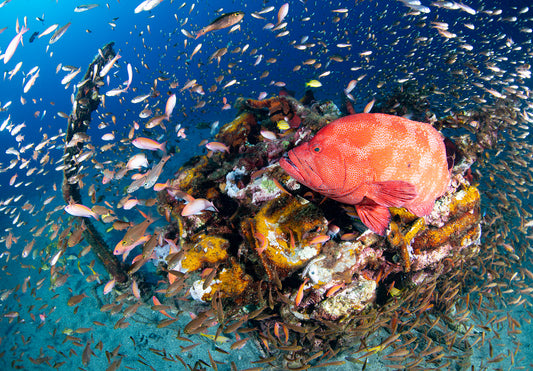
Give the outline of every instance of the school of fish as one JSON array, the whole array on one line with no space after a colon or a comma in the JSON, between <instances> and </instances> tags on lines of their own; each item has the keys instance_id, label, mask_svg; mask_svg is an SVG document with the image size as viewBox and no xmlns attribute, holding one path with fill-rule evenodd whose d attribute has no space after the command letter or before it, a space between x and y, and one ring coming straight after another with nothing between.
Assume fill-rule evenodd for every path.
<instances>
[{"instance_id":1,"label":"school of fish","mask_svg":"<svg viewBox=\"0 0 533 371\"><path fill-rule=\"evenodd\" d=\"M95 262L88 239L90 222L104 233L112 254L131 265L131 274L156 257L156 246L167 245L176 262L182 253L179 240L164 240L159 230L165 219L157 217L157 191L184 201L183 217L220 211L208 198L185 195L171 183L176 171L191 156L207 152L230 153L232 144L214 140L218 127L238 114L234 102L242 96L263 99L293 88L299 98L310 87L318 99L353 106L356 113L328 124L309 143L300 143L279 165L299 182L339 203L355 205L361 221L374 232L384 235L390 219L389 207L405 207L419 216L428 215L450 180L442 135L429 124L437 121L431 115L416 123L407 110L403 118L375 114L378 102L391 92L402 92L415 84L424 93L419 102L440 115L461 119L474 107L484 112L459 141L476 143L475 133L488 116L506 128L494 136L494 150L486 152L472 169L472 177L483 193L483 249L475 260L466 264L449 281L413 290L414 312L392 302L381 316L361 319L360 330L382 329L372 341L353 353L336 359L338 349L311 351L299 361L300 369L318 366L334 369L372 369L373 355L383 356L379 365L393 369L441 368L470 361L472 369L528 369L531 365L529 330L533 316L533 274L532 247L533 208L529 198L533 176L529 133L533 119L531 77L533 8L528 3L498 4L477 1L413 0L340 2L220 2L144 0L72 5L65 1L50 2L37 9L25 8L21 0L0 1L0 58L4 67L0 100L0 139L4 142L0 159L0 266L1 342L0 363L10 369L55 368L116 369L159 368L267 369L280 357L289 362L302 345L290 342L292 334L305 332L296 319L292 322L270 317L268 306L252 309L236 320L225 318L220 297L202 312L194 313L180 309L192 299L185 288L189 274L177 272L169 286L148 298L141 296L142 281L135 279L125 288ZM98 79L100 106L92 118L89 130L67 139L67 127L77 106L89 105L89 100L76 101L76 94ZM84 79L85 68L103 45L114 39L117 53ZM290 124L288 118L260 131L265 141L281 141ZM83 202L64 202L61 193L63 182L79 185ZM432 314L442 300L456 303L444 321ZM296 307L302 305L306 280L293 284ZM80 148L71 165L64 162L64 154L71 148ZM260 292L266 299L289 301L270 292ZM218 270L211 268L201 274L211 281ZM464 349L478 355L467 361L462 358ZM254 327L254 321L264 320L270 327ZM76 167L77 173L63 180L63 174ZM510 110L492 109L496 101ZM332 236L322 236L314 243L325 243ZM260 332L256 345L249 332ZM336 285L326 295L331 296L343 286ZM331 324L331 331L342 331L342 326ZM391 295L400 295L393 286L388 287ZM400 113L403 101L394 102ZM174 301L159 302L169 295Z\"/></svg>"}]
</instances>

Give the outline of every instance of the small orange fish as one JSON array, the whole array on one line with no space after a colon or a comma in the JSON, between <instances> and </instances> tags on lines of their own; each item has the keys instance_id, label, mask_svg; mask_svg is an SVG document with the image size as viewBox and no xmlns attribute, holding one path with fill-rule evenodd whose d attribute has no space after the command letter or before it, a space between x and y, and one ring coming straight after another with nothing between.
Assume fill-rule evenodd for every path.
<instances>
[{"instance_id":1,"label":"small orange fish","mask_svg":"<svg viewBox=\"0 0 533 371\"><path fill-rule=\"evenodd\" d=\"M152 297L154 305L160 306L161 304L161 303L157 297L155 296ZM174 319L174 317L170 316L166 311L161 309L161 310L158 311L169 318Z\"/></svg>"},{"instance_id":2,"label":"small orange fish","mask_svg":"<svg viewBox=\"0 0 533 371\"><path fill-rule=\"evenodd\" d=\"M340 283L333 286L326 292L326 297L328 297L328 298L332 296L338 291L344 287L344 283Z\"/></svg>"},{"instance_id":3,"label":"small orange fish","mask_svg":"<svg viewBox=\"0 0 533 371\"><path fill-rule=\"evenodd\" d=\"M140 299L140 290L136 281L137 280L133 280L131 287L132 291L133 294L135 298Z\"/></svg>"},{"instance_id":4,"label":"small orange fish","mask_svg":"<svg viewBox=\"0 0 533 371\"><path fill-rule=\"evenodd\" d=\"M215 152L225 152L229 153L229 147L223 143L219 142L209 142L205 144L205 147L209 150Z\"/></svg>"},{"instance_id":5,"label":"small orange fish","mask_svg":"<svg viewBox=\"0 0 533 371\"><path fill-rule=\"evenodd\" d=\"M162 143L160 143L149 138L142 137L138 137L132 141L132 144L136 147L140 149L144 149L153 151L158 150L163 151L161 152L166 152L166 142Z\"/></svg>"},{"instance_id":6,"label":"small orange fish","mask_svg":"<svg viewBox=\"0 0 533 371\"><path fill-rule=\"evenodd\" d=\"M25 258L29 255L34 245L35 241L35 239L34 239L29 243L27 244L25 248L24 248L22 253L22 257Z\"/></svg>"},{"instance_id":7,"label":"small orange fish","mask_svg":"<svg viewBox=\"0 0 533 371\"><path fill-rule=\"evenodd\" d=\"M147 229L155 220L145 214L146 219L142 222L129 228L128 229L122 240L118 242L113 251L114 255L120 255L132 249L140 243L145 243L148 239L144 235Z\"/></svg>"},{"instance_id":8,"label":"small orange fish","mask_svg":"<svg viewBox=\"0 0 533 371\"><path fill-rule=\"evenodd\" d=\"M118 242L113 252L114 255L123 255L123 260L124 262L126 258L131 250L133 250L135 247L145 243L150 239L151 235L144 235L139 238L131 243L127 244L124 239Z\"/></svg>"},{"instance_id":9,"label":"small orange fish","mask_svg":"<svg viewBox=\"0 0 533 371\"><path fill-rule=\"evenodd\" d=\"M315 237L308 243L311 245L313 245L327 242L330 238L330 236L326 235L319 235Z\"/></svg>"},{"instance_id":10,"label":"small orange fish","mask_svg":"<svg viewBox=\"0 0 533 371\"><path fill-rule=\"evenodd\" d=\"M169 180L168 180L164 183L156 183L153 188L154 191L158 192L163 190L171 186L171 184Z\"/></svg>"},{"instance_id":11,"label":"small orange fish","mask_svg":"<svg viewBox=\"0 0 533 371\"><path fill-rule=\"evenodd\" d=\"M289 339L289 331L287 327L287 326L284 325L286 324L282 324L283 331L285 336L285 344L287 344Z\"/></svg>"},{"instance_id":12,"label":"small orange fish","mask_svg":"<svg viewBox=\"0 0 533 371\"><path fill-rule=\"evenodd\" d=\"M275 322L274 327L274 332L275 336L279 339L278 340L280 339L280 331L279 333L280 326L279 322Z\"/></svg>"},{"instance_id":13,"label":"small orange fish","mask_svg":"<svg viewBox=\"0 0 533 371\"><path fill-rule=\"evenodd\" d=\"M362 222L375 233L383 235L387 229L390 219L389 207L404 207L419 217L429 214L432 210L436 199L446 191L450 178L443 136L429 124L409 120L405 118L391 115L366 113L343 117L332 122L320 130L311 141L302 144L289 152L288 157L280 160L281 167L299 182L328 197L343 203L354 205Z\"/></svg>"},{"instance_id":14,"label":"small orange fish","mask_svg":"<svg viewBox=\"0 0 533 371\"><path fill-rule=\"evenodd\" d=\"M113 279L106 283L106 285L104 287L103 294L105 295L111 292L115 285L116 281L117 280Z\"/></svg>"},{"instance_id":15,"label":"small orange fish","mask_svg":"<svg viewBox=\"0 0 533 371\"><path fill-rule=\"evenodd\" d=\"M298 290L297 294L295 298L295 307L297 307L300 305L303 298L304 287L308 281L308 278L305 278L304 282L301 284Z\"/></svg>"},{"instance_id":16,"label":"small orange fish","mask_svg":"<svg viewBox=\"0 0 533 371\"><path fill-rule=\"evenodd\" d=\"M98 216L89 208L88 207L81 204L77 204L73 203L68 205L64 208L65 211L71 215L75 216L86 217L92 217L98 220Z\"/></svg>"},{"instance_id":17,"label":"small orange fish","mask_svg":"<svg viewBox=\"0 0 533 371\"><path fill-rule=\"evenodd\" d=\"M203 198L197 198L187 204L183 209L181 215L184 216L189 216L201 214L203 211L208 210L218 212L218 210L213 203Z\"/></svg>"},{"instance_id":18,"label":"small orange fish","mask_svg":"<svg viewBox=\"0 0 533 371\"><path fill-rule=\"evenodd\" d=\"M13 186L17 178L18 174L14 174L10 179L9 184L11 186Z\"/></svg>"},{"instance_id":19,"label":"small orange fish","mask_svg":"<svg viewBox=\"0 0 533 371\"><path fill-rule=\"evenodd\" d=\"M268 246L266 238L263 234L259 232L255 232L254 235L255 238L258 243L259 247L256 247L256 250L259 255L263 253L263 252L267 247Z\"/></svg>"}]
</instances>

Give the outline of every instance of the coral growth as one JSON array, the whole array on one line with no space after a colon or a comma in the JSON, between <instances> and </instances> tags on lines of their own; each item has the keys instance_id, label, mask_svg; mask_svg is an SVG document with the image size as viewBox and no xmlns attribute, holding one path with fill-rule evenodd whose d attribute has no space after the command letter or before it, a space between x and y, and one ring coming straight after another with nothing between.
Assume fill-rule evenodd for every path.
<instances>
[{"instance_id":1,"label":"coral growth","mask_svg":"<svg viewBox=\"0 0 533 371\"><path fill-rule=\"evenodd\" d=\"M277 278L283 279L319 254L322 244L310 244L312 238L327 233L327 222L317 206L302 198L289 196L285 194L268 202L261 208L254 218L248 219L243 222L243 230L250 245L257 254L260 261L270 280Z\"/></svg>"},{"instance_id":2,"label":"coral growth","mask_svg":"<svg viewBox=\"0 0 533 371\"><path fill-rule=\"evenodd\" d=\"M250 276L244 273L242 267L234 262L227 268L222 268L215 277L211 283L207 286L205 280L198 280L193 283L191 290L191 295L194 299L206 302L211 301L213 298L215 293L218 292L221 298L236 298L242 295L249 286L252 280Z\"/></svg>"},{"instance_id":3,"label":"coral growth","mask_svg":"<svg viewBox=\"0 0 533 371\"><path fill-rule=\"evenodd\" d=\"M247 143L251 134L254 130L256 125L256 120L253 114L248 112L245 112L240 115L234 120L221 128L219 132L215 137L215 140L224 143L230 147L230 153L238 150L239 148Z\"/></svg>"},{"instance_id":4,"label":"coral growth","mask_svg":"<svg viewBox=\"0 0 533 371\"><path fill-rule=\"evenodd\" d=\"M295 113L293 108L288 99L280 96L264 100L257 100L249 99L245 101L247 107L252 110L263 110L268 111L268 116L272 122L277 122L283 120L289 120L293 119Z\"/></svg>"},{"instance_id":5,"label":"coral growth","mask_svg":"<svg viewBox=\"0 0 533 371\"><path fill-rule=\"evenodd\" d=\"M197 241L192 248L186 250L185 254L181 262L182 271L187 272L191 272L199 269L208 264L211 265L222 262L228 258L228 254L227 250L230 242L223 238L216 236L208 236L201 234L194 237L193 240Z\"/></svg>"}]
</instances>

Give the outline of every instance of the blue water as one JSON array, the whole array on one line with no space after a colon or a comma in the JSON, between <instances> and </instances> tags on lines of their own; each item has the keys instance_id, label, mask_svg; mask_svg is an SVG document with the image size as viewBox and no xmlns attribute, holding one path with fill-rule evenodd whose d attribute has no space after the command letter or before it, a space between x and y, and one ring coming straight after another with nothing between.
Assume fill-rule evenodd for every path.
<instances>
[{"instance_id":1,"label":"blue water","mask_svg":"<svg viewBox=\"0 0 533 371\"><path fill-rule=\"evenodd\" d=\"M7 27L0 35L0 49L3 53L14 36L16 20L21 24L27 19L28 30L9 63L0 65L6 74L22 61L22 68L10 81L5 74L0 83L0 106L13 102L0 116L0 124L10 116L14 126L25 122L20 143L6 129L0 132L0 201L2 205L0 237L6 237L10 231L19 239L2 259L0 290L3 294L15 288L29 276L30 287L25 294L17 287L0 305L3 313L18 311L21 318L8 322L8 318L1 318L0 345L0 364L7 368L49 368L46 362L38 366L28 360L45 354L51 357L50 366L65 361L62 370L77 367L96 370L108 367L104 354L98 350L88 367L81 364L82 347L72 347L78 356L64 357L47 345L68 354L61 333L66 328L93 327L92 332L78 335L84 347L91 334L110 351L118 344L124 344L122 368L145 369L132 352L140 353L156 368L165 369L182 364L165 362L146 349L152 345L156 349L163 344L179 353L174 332L136 323L124 330L113 330L112 325L119 319L98 311L100 304L90 293L91 284L84 280L90 273L91 254L71 263L67 271L70 276L66 284L53 292L49 290L49 270L40 271L52 224L66 225L68 217L62 210L51 212L63 204L61 193L62 171L56 171L63 153L62 137L55 141L56 148L44 147L37 161L31 159L34 149L46 135L50 137L66 132L67 120L58 116L58 112L72 112L71 98L88 65L106 43L113 41L115 50L122 57L108 75L110 83L99 90L101 94L127 81L127 63L133 67L133 81L129 90L118 97L107 97L94 115L88 132L96 149L108 143L100 139L103 134L114 132L116 146L109 151L97 153L94 159L100 163L123 161L138 152L126 138L135 120L143 127L147 120L137 117L145 103L131 104L132 97L149 93L157 77L168 77L169 81L158 81L159 98L149 98L151 109L164 111L168 91L177 94L177 103L170 122L165 122L166 131L159 127L138 134L167 142L167 148L176 151L159 180L169 179L190 156L206 153L199 141L212 138L211 130L195 128L199 123L230 122L238 113L236 109L222 110L224 97L232 106L238 97L257 98L260 93L279 94L281 81L300 99L306 90L305 83L329 70L329 74L321 78L322 87L313 90L316 100L331 100L341 108L345 99L343 91L351 80L362 77L352 93L357 113L372 99L382 97L407 79L439 92L428 97L433 112L444 115L482 106L474 97L482 97L490 104L496 98L472 82L497 91L512 85L533 87L529 79L518 79L514 73L516 66L532 62L531 34L533 9L529 1L466 1L468 6L478 11L475 15L459 9L444 9L423 1L431 12L407 15L410 9L400 1L291 1L286 21L289 34L281 37L263 27L270 22L276 24L277 13L283 1L163 1L151 11L133 14L139 1L109 1L83 13L73 12L79 2L30 0L13 0L0 9L0 28ZM86 199L88 186L95 183L98 195L111 204L117 204L130 180L101 185L102 173L88 161L82 194ZM197 40L185 37L181 29L194 33L222 14L242 10L246 14L238 30L228 34L230 28L208 33ZM233 359L241 368L251 367L250 361L260 356L250 342L246 351L214 357L227 363L220 369L229 369L228 362ZM47 44L51 34L29 42L30 36L56 23L61 27L70 21L72 25L55 44ZM31 162L26 168L6 169L16 156L4 153L10 146L18 150L33 143L20 157ZM55 71L59 64L80 67L81 72L66 89L60 82L68 71ZM69 297L82 292L89 293L77 315L66 304ZM23 93L26 73L35 66L39 66L39 77L28 93ZM180 90L191 78L204 87L205 95ZM449 38L440 35L430 22L445 22L456 36ZM119 210L116 215L129 220L142 220L137 212ZM212 53L225 46L228 50L219 63L208 60ZM124 233L115 231L105 234L110 246L114 246ZM29 258L20 258L21 250L34 238L35 244ZM201 345L187 362L192 365L197 358L208 359ZM260 20L250 15L268 6L276 7ZM154 192L142 190L135 194L139 198L154 197ZM177 125L186 129L187 139L177 138ZM39 238L30 235L46 223L50 223ZM52 160L43 166L38 162L47 151ZM161 154L147 153L150 164L157 162ZM94 269L107 281L105 270L96 263ZM30 291L44 277L46 282L34 294ZM20 208L27 202L36 207L31 213ZM146 317L156 322L163 319L147 311ZM46 314L45 325L37 330L41 321L37 314ZM293 47L306 43L314 44L303 51ZM189 60L190 54L200 42L201 50ZM4 205L5 201L20 195L20 201ZM43 207L43 201L55 194L55 200ZM18 188L8 184L16 173L15 184L23 182ZM516 349L508 339L503 349ZM233 79L238 82L224 90L224 85ZM528 108L525 102L516 102L518 109ZM343 62L332 61L334 54L343 57ZM480 75L474 74L467 64L477 67ZM168 86L173 80L179 84L174 90ZM38 168L31 176L25 174L32 167ZM94 326L93 321L105 323L104 327ZM134 348L129 336L134 336L137 344ZM225 76L220 84L214 80L219 76ZM236 47L248 50L231 53ZM258 55L262 55L261 63L255 65ZM304 64L310 59L316 59L315 64ZM531 362L522 358L521 367ZM78 250L68 251L67 255L76 255ZM341 49L340 42L352 45ZM202 100L206 106L194 108ZM97 129L102 122L107 124L104 129ZM12 222L20 214L17 225ZM215 84L217 91L208 91ZM531 9L520 13L528 5ZM2 243L0 251L7 251ZM348 11L332 12L344 8Z\"/></svg>"}]
</instances>

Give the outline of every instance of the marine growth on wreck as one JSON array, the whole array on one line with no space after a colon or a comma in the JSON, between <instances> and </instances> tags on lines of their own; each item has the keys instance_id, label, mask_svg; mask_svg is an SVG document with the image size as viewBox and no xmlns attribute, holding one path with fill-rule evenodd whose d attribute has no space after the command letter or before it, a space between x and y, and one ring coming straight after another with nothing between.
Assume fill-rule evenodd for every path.
<instances>
[{"instance_id":1,"label":"marine growth on wreck","mask_svg":"<svg viewBox=\"0 0 533 371\"><path fill-rule=\"evenodd\" d=\"M451 272L458 261L479 252L481 232L480 193L468 179L467 173L476 157L476 152L466 146L449 156L462 157L452 168L452 178L445 194L437 200L434 210L429 216L419 218L402 208L391 210L393 217L385 237L380 236L359 225L353 208L325 198L301 186L280 169L277 159L303 138L309 138L323 125L337 117L332 102L324 103L330 114L307 107L292 97L274 97L262 102L241 100L241 115L223 127L214 139L231 147L229 152L214 152L195 158L180 170L179 174L159 196L161 214L170 215L169 238L179 242L182 250L178 259L168 256L173 262L168 276L175 275L191 285L190 293L195 300L206 303L205 310L209 311L214 299L222 302L216 304L218 309L257 324L266 349L283 347L283 341L297 344L301 354L292 356L291 365L305 364L304 354L310 350L325 351L331 342L346 341L358 330L362 339L371 334L359 331L360 319L379 312L392 301L403 301L405 295L416 288L434 284ZM292 114L302 117L299 125L282 133L275 129L277 138L265 138L260 132L276 126L271 113L264 107L287 106ZM187 217L180 216L186 203L174 190L196 197L207 197L217 206L218 212L206 211ZM290 339L273 336L274 326L287 326ZM259 313L268 315L266 320L257 319ZM431 307L430 295L424 305Z\"/></svg>"}]
</instances>

